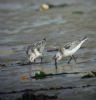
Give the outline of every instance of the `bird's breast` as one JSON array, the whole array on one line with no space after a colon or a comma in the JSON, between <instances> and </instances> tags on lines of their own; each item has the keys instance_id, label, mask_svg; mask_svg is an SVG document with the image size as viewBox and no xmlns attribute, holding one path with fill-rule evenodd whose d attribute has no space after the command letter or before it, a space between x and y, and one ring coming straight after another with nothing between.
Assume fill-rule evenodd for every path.
<instances>
[{"instance_id":1,"label":"bird's breast","mask_svg":"<svg viewBox=\"0 0 96 100\"><path fill-rule=\"evenodd\" d=\"M36 57L37 56L38 57L42 55L42 53L40 53L40 52L36 50L34 53Z\"/></svg>"}]
</instances>

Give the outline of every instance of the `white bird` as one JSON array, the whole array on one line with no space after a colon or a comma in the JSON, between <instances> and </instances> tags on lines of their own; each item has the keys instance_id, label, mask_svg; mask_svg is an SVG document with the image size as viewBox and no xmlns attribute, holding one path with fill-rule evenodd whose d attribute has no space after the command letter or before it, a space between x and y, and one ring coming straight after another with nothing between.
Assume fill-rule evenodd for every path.
<instances>
[{"instance_id":1,"label":"white bird","mask_svg":"<svg viewBox=\"0 0 96 100\"><path fill-rule=\"evenodd\" d=\"M58 52L57 52L53 58L55 61L55 65L57 69L57 61L58 61L64 58L64 57L68 57L69 55L70 58L68 62L68 65L72 59L72 57L75 61L76 63L76 58L73 56L75 52L77 52L78 49L80 49L81 45L89 38L85 37L81 40L79 40L65 44L64 47L59 48Z\"/></svg>"},{"instance_id":2,"label":"white bird","mask_svg":"<svg viewBox=\"0 0 96 100\"><path fill-rule=\"evenodd\" d=\"M46 39L44 37L44 39L33 44L29 46L28 47L26 53L28 56L29 62L32 62L30 63L35 62L36 58L41 57L41 64L42 62L43 57L43 53L46 43Z\"/></svg>"}]
</instances>

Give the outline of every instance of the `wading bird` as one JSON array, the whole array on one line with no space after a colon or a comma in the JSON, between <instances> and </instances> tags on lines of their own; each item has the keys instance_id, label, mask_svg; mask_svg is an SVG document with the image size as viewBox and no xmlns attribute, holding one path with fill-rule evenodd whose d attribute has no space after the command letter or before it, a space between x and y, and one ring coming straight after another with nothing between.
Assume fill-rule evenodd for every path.
<instances>
[{"instance_id":1,"label":"wading bird","mask_svg":"<svg viewBox=\"0 0 96 100\"><path fill-rule=\"evenodd\" d=\"M69 62L68 60L68 65L73 58L76 63L76 58L74 57L74 53L77 52L78 49L80 49L81 45L89 38L85 37L81 40L79 40L69 43L65 44L64 47L59 48L58 52L57 52L53 58L55 61L55 66L57 69L57 62L65 57L70 57Z\"/></svg>"},{"instance_id":2,"label":"wading bird","mask_svg":"<svg viewBox=\"0 0 96 100\"><path fill-rule=\"evenodd\" d=\"M46 43L46 38L42 39L44 40L38 41L35 43L29 46L28 47L26 53L28 55L28 59L30 63L35 62L37 58L41 57L41 62L42 64L43 54Z\"/></svg>"}]
</instances>

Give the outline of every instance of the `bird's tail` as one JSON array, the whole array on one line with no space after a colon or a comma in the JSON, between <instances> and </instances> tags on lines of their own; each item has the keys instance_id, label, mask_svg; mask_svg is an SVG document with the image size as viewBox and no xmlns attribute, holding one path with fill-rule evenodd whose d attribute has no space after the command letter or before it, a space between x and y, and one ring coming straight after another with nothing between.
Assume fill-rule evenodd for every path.
<instances>
[{"instance_id":1,"label":"bird's tail","mask_svg":"<svg viewBox=\"0 0 96 100\"><path fill-rule=\"evenodd\" d=\"M88 37L86 36L84 37L83 37L81 41L83 41L84 39L84 41L88 39Z\"/></svg>"},{"instance_id":2,"label":"bird's tail","mask_svg":"<svg viewBox=\"0 0 96 100\"><path fill-rule=\"evenodd\" d=\"M86 36L84 37L83 38L81 41L83 43L89 38Z\"/></svg>"}]
</instances>

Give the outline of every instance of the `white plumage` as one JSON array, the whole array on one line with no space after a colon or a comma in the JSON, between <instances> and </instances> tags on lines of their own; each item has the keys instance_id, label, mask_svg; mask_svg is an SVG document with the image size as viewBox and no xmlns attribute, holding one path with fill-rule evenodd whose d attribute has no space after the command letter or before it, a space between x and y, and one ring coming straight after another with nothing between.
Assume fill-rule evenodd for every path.
<instances>
[{"instance_id":1,"label":"white plumage","mask_svg":"<svg viewBox=\"0 0 96 100\"><path fill-rule=\"evenodd\" d=\"M64 58L65 57L71 56L69 57L71 57L69 61L68 62L69 64L72 58L76 61L75 57L73 56L75 52L77 52L79 48L80 50L81 45L89 38L85 37L81 40L79 40L65 44L64 47L59 48L58 52L57 52L53 58L55 59L55 65L56 64L58 63L56 61L58 61ZM56 65L56 66L57 66L58 65Z\"/></svg>"},{"instance_id":2,"label":"white plumage","mask_svg":"<svg viewBox=\"0 0 96 100\"><path fill-rule=\"evenodd\" d=\"M34 62L35 59L39 57L40 57L44 56L42 55L46 44L46 39L44 37L44 39L33 44L29 46L28 46L26 54L28 55L28 58L30 62Z\"/></svg>"}]
</instances>

